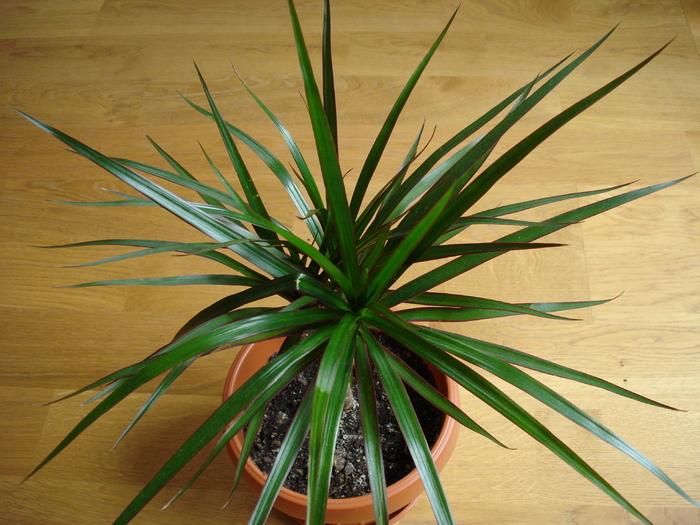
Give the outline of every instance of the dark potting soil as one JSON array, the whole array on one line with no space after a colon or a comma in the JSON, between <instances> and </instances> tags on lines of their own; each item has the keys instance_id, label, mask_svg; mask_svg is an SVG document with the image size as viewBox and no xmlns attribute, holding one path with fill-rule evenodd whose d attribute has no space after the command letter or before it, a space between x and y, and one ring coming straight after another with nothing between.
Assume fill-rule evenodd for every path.
<instances>
[{"instance_id":1,"label":"dark potting soil","mask_svg":"<svg viewBox=\"0 0 700 525\"><path fill-rule=\"evenodd\" d=\"M370 493L369 479L365 455L357 388L355 384L346 399L338 432L329 494L330 498L346 498L360 496ZM251 452L251 458L264 474L269 474L280 447L297 410L318 369L318 362L308 367L302 374L288 384L269 404ZM375 372L374 385L377 399L383 460L387 484L395 483L415 468L413 461L389 402L388 398ZM435 444L443 422L444 414L407 386L407 390L430 447ZM424 362L414 354L395 341L382 334L377 334L381 343L399 357L430 384L436 386L435 378ZM307 436L283 486L299 493L306 494L309 437Z\"/></svg>"}]
</instances>

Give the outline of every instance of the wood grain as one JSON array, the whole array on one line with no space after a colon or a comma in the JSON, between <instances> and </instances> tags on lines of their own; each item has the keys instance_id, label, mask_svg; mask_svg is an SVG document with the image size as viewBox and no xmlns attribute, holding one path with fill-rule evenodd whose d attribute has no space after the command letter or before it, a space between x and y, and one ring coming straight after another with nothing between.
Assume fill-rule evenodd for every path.
<instances>
[{"instance_id":1,"label":"wood grain","mask_svg":"<svg viewBox=\"0 0 700 525\"><path fill-rule=\"evenodd\" d=\"M192 62L199 63L224 114L286 158L283 141L236 80L230 61L293 132L305 152L312 148L285 1L203 0L4 0L0 5L0 382L0 524L109 524L219 400L223 379L235 350L219 353L197 364L114 451L109 449L149 390L141 390L83 436L37 476L19 483L87 410L73 402L37 406L147 354L168 340L189 315L223 295L219 289L72 289L59 287L88 280L206 272L214 267L193 258L164 256L94 267L59 268L115 255L115 249L51 250L39 247L100 238L139 237L194 240L198 235L158 210L69 207L54 201L90 200L123 187L89 164L69 154L6 106L17 107L111 154L159 163L142 133L146 132L205 180L212 180L197 141L222 165L226 162L214 129L182 101L179 92L203 103ZM638 186L672 179L700 170L700 9L694 0L464 0L452 30L409 102L379 172L388 175L397 167L423 121L435 132L433 148L519 86L567 54L590 45L618 22L622 24L604 47L532 113L499 148L501 152L534 127L675 38L667 50L635 78L558 133L500 183L484 205L639 180ZM695 179L551 237L569 246L552 251L513 254L478 269L449 289L516 302L621 297L567 323L530 319L502 319L462 327L465 333L511 346L593 373L686 411L674 412L643 407L586 387L548 378L547 382L649 455L695 498L700 497L700 181ZM471 415L515 450L503 451L463 431L455 456L442 475L458 523L488 525L562 524L601 525L635 523L611 500L501 418L465 395L462 402ZM395 96L455 7L457 2L339 0L333 5L342 162L351 184ZM700 513L634 463L532 400L522 404L552 428L657 524L700 524ZM245 523L256 499L247 486L224 508L233 469L223 455L179 502L164 512L159 510L197 465L177 478L134 522L142 524ZM300 0L298 7L314 59L318 59L322 1ZM296 220L274 179L252 162L275 213ZM401 524L420 525L435 521L425 497ZM490 239L498 232L484 227L470 239ZM285 517L273 512L270 524L290 524Z\"/></svg>"}]
</instances>

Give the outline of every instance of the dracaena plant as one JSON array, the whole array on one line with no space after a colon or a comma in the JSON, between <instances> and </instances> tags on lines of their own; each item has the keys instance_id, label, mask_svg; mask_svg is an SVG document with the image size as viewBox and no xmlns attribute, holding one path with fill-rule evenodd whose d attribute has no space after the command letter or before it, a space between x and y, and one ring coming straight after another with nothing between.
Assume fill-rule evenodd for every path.
<instances>
[{"instance_id":1,"label":"dracaena plant","mask_svg":"<svg viewBox=\"0 0 700 525\"><path fill-rule=\"evenodd\" d=\"M316 378L288 434L253 513L251 523L264 522L308 428L310 437L307 523L323 524L337 432L347 386L357 378L366 452L377 523L387 523L386 487L373 389L369 380L372 368L379 374L439 523L454 523L447 499L406 390L408 385L465 427L500 445L499 441L449 401L431 389L376 340L376 331L385 333L451 378L542 444L643 522L650 522L590 466L514 400L479 373L484 370L508 382L626 454L691 503L698 505L652 461L576 406L521 369L526 368L590 385L643 403L670 408L607 381L504 346L429 327L431 321L464 322L519 314L561 320L557 312L592 306L605 301L514 304L478 297L432 292L434 288L512 250L534 250L555 246L538 240L569 225L679 183L682 179L630 191L620 186L513 203L473 213L474 206L508 172L553 133L643 68L659 51L540 126L497 158L489 158L500 138L603 44L609 34L577 57L566 58L513 93L419 161L420 132L396 172L374 197L367 193L400 112L454 19L454 14L404 86L372 146L352 189L348 188L339 163L328 2L324 12L321 88L317 84L293 2L288 3L320 171L314 175L298 146L279 119L243 84L281 133L292 157L291 171L262 144L223 117L198 69L207 104L187 103L216 124L238 179L236 190L207 155L222 188L205 185L151 140L170 168L166 169L105 155L54 128L25 115L32 122L142 194L94 204L160 206L213 239L205 243L126 239L93 241L66 246L109 245L143 248L106 261L170 252L191 254L221 263L222 274L93 282L79 286L210 284L241 287L193 316L169 343L146 358L110 374L70 395L101 389L91 400L95 406L35 469L33 475L91 425L141 385L164 376L125 434L196 359L220 349L287 335L284 350L215 410L155 475L115 521L126 524L187 463L210 441L214 446L195 478L243 427L255 428L271 398L312 362L320 360ZM295 234L289 220L271 217L255 186L260 176L250 173L238 149L244 145L258 155L277 178L298 211L298 218L309 228L310 243ZM535 223L507 218L512 214L552 203L611 193L593 202ZM489 243L454 242L456 234L482 223L517 230ZM196 192L201 197L191 201L158 185L157 178ZM422 275L397 283L415 262L434 262ZM282 307L252 305L275 295L286 301ZM247 432L245 451L255 433Z\"/></svg>"}]
</instances>

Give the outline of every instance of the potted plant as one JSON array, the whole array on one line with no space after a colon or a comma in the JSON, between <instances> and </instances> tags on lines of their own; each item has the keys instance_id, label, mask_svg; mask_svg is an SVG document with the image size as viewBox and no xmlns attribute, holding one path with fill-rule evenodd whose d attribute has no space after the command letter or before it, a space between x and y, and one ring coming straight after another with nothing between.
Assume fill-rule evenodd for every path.
<instances>
[{"instance_id":1,"label":"potted plant","mask_svg":"<svg viewBox=\"0 0 700 525\"><path fill-rule=\"evenodd\" d=\"M193 316L169 343L146 358L87 385L67 397L101 388L90 411L30 475L36 473L93 423L143 384L164 376L127 432L194 361L223 348L286 338L278 353L224 400L115 520L126 524L187 463L208 443L215 443L195 479L243 428L256 429L269 402L292 380L312 365L318 367L264 486L250 522L264 522L307 430L309 439L307 523L324 524L338 427L350 384L355 376L375 522L388 523L387 484L383 467L373 374L380 379L439 524L454 522L429 447L406 388L412 388L447 415L498 445L502 444L412 370L395 352L378 342L385 335L512 421L644 523L650 522L571 449L478 371L484 370L516 386L634 459L689 502L698 505L649 459L576 406L522 370L526 368L576 381L653 406L666 406L604 380L512 349L430 326L431 322L459 322L518 315L562 320L558 312L597 305L606 301L512 304L484 298L435 292L435 288L497 257L515 250L549 249L557 245L535 241L570 225L678 183L683 179L621 192L622 186L541 198L475 211L477 203L507 173L553 133L623 83L658 55L659 51L546 122L495 159L489 157L502 137L599 47L610 33L574 59L566 59L540 74L419 161L422 128L397 171L374 196L368 193L380 160L407 99L454 19L454 14L405 85L374 143L352 189L348 188L339 164L329 5L325 3L321 88L317 84L294 4L289 0L289 8L320 169L314 176L296 143L278 118L245 86L280 131L294 163L291 171L261 143L224 119L198 69L208 108L187 100L192 107L215 122L238 178L236 190L207 156L223 190L202 183L152 140L170 170L104 155L58 130L22 113L26 118L136 190L141 196L124 195L108 205L160 206L213 239L205 243L128 240L96 241L65 246L108 245L144 248L109 260L167 252L185 253L213 260L225 266L225 274L94 282L82 286L133 284L209 284L242 287ZM241 144L252 150L269 167L291 199L309 233L309 242L294 233L288 219L271 217L239 150ZM512 214L552 203L612 193L594 202L537 222L511 218ZM516 229L487 244L460 241L460 233L482 223ZM153 181L158 178L198 193L201 199L189 200ZM280 297L282 306L261 306L259 300ZM248 451L256 432L248 431L240 449ZM432 262L427 272L412 271L421 262Z\"/></svg>"}]
</instances>

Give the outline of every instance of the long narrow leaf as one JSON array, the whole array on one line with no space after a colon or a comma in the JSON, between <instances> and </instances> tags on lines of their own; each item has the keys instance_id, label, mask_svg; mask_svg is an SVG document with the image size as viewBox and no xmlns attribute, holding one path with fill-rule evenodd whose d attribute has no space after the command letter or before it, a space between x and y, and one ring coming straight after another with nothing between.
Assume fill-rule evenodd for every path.
<instances>
[{"instance_id":1,"label":"long narrow leaf","mask_svg":"<svg viewBox=\"0 0 700 525\"><path fill-rule=\"evenodd\" d=\"M209 259L222 264L247 277L262 282L268 280L268 277L237 260L229 256L214 250L209 250L203 251L196 249L190 253L185 245L181 252L204 258ZM122 243L127 246L161 248L168 244L179 244L169 241L150 241L146 240L134 241L128 240L125 242L122 240L117 240L114 244ZM226 241L222 243L216 243L213 245L230 247L241 244L240 240Z\"/></svg>"},{"instance_id":2,"label":"long narrow leaf","mask_svg":"<svg viewBox=\"0 0 700 525\"><path fill-rule=\"evenodd\" d=\"M520 251L565 246L561 244L551 243L500 243L493 242L489 243L478 243L456 244L436 246L427 249L418 257L416 262L435 260L443 258L459 256L470 254L501 253L516 250Z\"/></svg>"},{"instance_id":3,"label":"long narrow leaf","mask_svg":"<svg viewBox=\"0 0 700 525\"><path fill-rule=\"evenodd\" d=\"M357 318L351 314L346 314L337 325L321 360L313 391L314 395L309 444L307 524L312 525L324 525L330 481L337 434L345 396L350 381L357 330Z\"/></svg>"},{"instance_id":4,"label":"long narrow leaf","mask_svg":"<svg viewBox=\"0 0 700 525\"><path fill-rule=\"evenodd\" d=\"M530 313L534 315L543 312L531 312L526 308L516 305L500 301L458 294L442 293L426 293L408 301L408 303L434 306L455 307L490 308L497 309L498 307L506 309L513 308L521 313Z\"/></svg>"},{"instance_id":5,"label":"long narrow leaf","mask_svg":"<svg viewBox=\"0 0 700 525\"><path fill-rule=\"evenodd\" d=\"M385 351L372 337L366 340L372 362L376 366L395 415L399 424L431 504L438 525L446 525L455 523L435 465L423 432L405 388L398 375L389 361Z\"/></svg>"},{"instance_id":6,"label":"long narrow leaf","mask_svg":"<svg viewBox=\"0 0 700 525\"><path fill-rule=\"evenodd\" d=\"M550 361L513 349L503 346L470 338L456 334L452 334L434 329L422 335L433 342L450 340L453 347L458 345L463 349L468 349L476 355L485 355L493 357L505 362L524 367L540 372L596 387L627 398L656 407L675 410L673 407L658 402L621 387L602 379L583 372L559 365Z\"/></svg>"},{"instance_id":7,"label":"long narrow leaf","mask_svg":"<svg viewBox=\"0 0 700 525\"><path fill-rule=\"evenodd\" d=\"M544 445L572 468L599 488L629 512L648 525L652 525L650 521L579 456L531 415L500 390L468 367L443 351L438 347L429 343L415 333L410 324L399 330L393 329L393 324L380 317L368 316L373 324L387 329L389 335L410 348L418 355L446 373L466 389L507 418L535 439Z\"/></svg>"},{"instance_id":8,"label":"long narrow leaf","mask_svg":"<svg viewBox=\"0 0 700 525\"><path fill-rule=\"evenodd\" d=\"M483 311L489 308L474 308L470 307L452 308L430 307L432 308L411 308L397 312L403 321L420 322L445 322L443 323L473 321L474 310ZM504 305L489 311L498 311L505 312L515 315L522 314L549 319L563 319L569 321L574 320L569 317L563 317L558 315L554 315L524 307L505 303Z\"/></svg>"},{"instance_id":9,"label":"long narrow leaf","mask_svg":"<svg viewBox=\"0 0 700 525\"><path fill-rule=\"evenodd\" d=\"M542 221L531 221L511 219L505 219L494 217L483 217L478 215L474 215L458 219L451 227L447 229L445 234L438 239L433 246L439 246L472 225L478 225L514 226L518 227L537 226L542 225ZM412 230L413 226L402 225L395 228L390 232L389 238L394 239L404 237ZM569 226L573 223L561 223L561 226Z\"/></svg>"},{"instance_id":10,"label":"long narrow leaf","mask_svg":"<svg viewBox=\"0 0 700 525\"><path fill-rule=\"evenodd\" d=\"M337 317L337 313L329 310L316 310L312 311L275 313L273 318L263 315L214 328L195 337L181 339L171 344L172 350L158 354L143 362L133 366L134 372L107 397L82 419L74 428L27 477L31 476L44 466L93 423L136 389L161 374L195 356L227 344L235 345L258 341L281 335L290 330L297 330L303 326L312 327L317 324L329 321Z\"/></svg>"},{"instance_id":11,"label":"long narrow leaf","mask_svg":"<svg viewBox=\"0 0 700 525\"><path fill-rule=\"evenodd\" d=\"M215 214L221 217L231 217L237 220L246 220L252 224L267 228L283 237L285 241L292 245L300 253L307 256L331 276L345 292L351 295L354 289L352 284L339 267L334 264L327 256L318 249L297 236L287 229L275 223L261 219L246 218L246 217L233 211L221 210L215 208L210 210L212 214ZM307 270L299 264L290 267L290 270L305 271Z\"/></svg>"},{"instance_id":12,"label":"long narrow leaf","mask_svg":"<svg viewBox=\"0 0 700 525\"><path fill-rule=\"evenodd\" d=\"M503 237L495 242L531 242L557 231L574 222L578 222L679 183L689 177L684 178L631 191L590 204L553 217L539 225L527 227L517 232ZM395 306L437 286L496 257L501 254L481 254L462 256L407 283L389 294L381 300L382 305L389 307Z\"/></svg>"},{"instance_id":13,"label":"long narrow leaf","mask_svg":"<svg viewBox=\"0 0 700 525\"><path fill-rule=\"evenodd\" d=\"M409 267L404 263L412 258L415 250L436 220L438 220L450 198L450 194L446 194L436 205L420 224L416 226L387 258L372 281L368 294L370 300L380 297L406 270Z\"/></svg>"},{"instance_id":14,"label":"long narrow leaf","mask_svg":"<svg viewBox=\"0 0 700 525\"><path fill-rule=\"evenodd\" d=\"M247 240L239 240L220 243L183 243L163 241L132 240L126 239L111 239L107 240L90 241L53 246L48 248L62 248L96 246L118 246L147 247L147 249L128 253L92 262L65 266L63 267L78 267L91 266L115 262L142 256L173 252L179 252L185 254L200 256L214 260L236 270L241 269L242 265L229 257L216 251L217 249L244 242L251 242ZM248 277L254 278L257 276L264 277L251 270L247 271L247 267L243 267Z\"/></svg>"},{"instance_id":15,"label":"long narrow leaf","mask_svg":"<svg viewBox=\"0 0 700 525\"><path fill-rule=\"evenodd\" d=\"M254 446L257 435L269 404L264 408L257 412L250 420L246 429L240 456L235 472L231 490L230 489L227 505L231 499L243 475L247 461Z\"/></svg>"},{"instance_id":16,"label":"long narrow leaf","mask_svg":"<svg viewBox=\"0 0 700 525\"><path fill-rule=\"evenodd\" d=\"M312 336L298 346L294 352L288 352L269 362L217 408L214 412L194 433L186 442L165 464L115 521L115 525L128 523L160 490L164 485L208 443L218 435L254 399L259 410L270 400L278 390L308 365L319 353L312 350L318 347L318 340L327 335L327 330L325 334L318 332L316 337ZM238 432L256 411L250 410L245 412L226 431L205 464L209 463L227 443L233 435ZM262 393L259 388L260 384L272 386Z\"/></svg>"},{"instance_id":17,"label":"long narrow leaf","mask_svg":"<svg viewBox=\"0 0 700 525\"><path fill-rule=\"evenodd\" d=\"M358 236L364 231L367 225L375 214L381 211L388 201L400 188L406 174L409 168L416 157L416 153L424 128L425 124L423 123L417 136L411 146L402 165L398 171L365 207L355 222L355 228ZM392 221L393 217L383 223L385 225Z\"/></svg>"},{"instance_id":18,"label":"long narrow leaf","mask_svg":"<svg viewBox=\"0 0 700 525\"><path fill-rule=\"evenodd\" d=\"M98 388L104 387L102 391L87 400L84 405L88 404L109 394L119 387L123 382L143 369L148 363L148 359L161 354L173 351L186 342L219 327L247 318L258 316L278 310L273 308L241 308L232 313L227 313L211 319L185 334L180 334L172 341L151 354L146 359L122 368L103 377L79 389L46 404L48 405L73 397Z\"/></svg>"},{"instance_id":19,"label":"long narrow leaf","mask_svg":"<svg viewBox=\"0 0 700 525\"><path fill-rule=\"evenodd\" d=\"M500 137L496 134L490 139L494 142L474 156L469 154L484 137L480 137L444 162L420 181L419 186L432 177L437 176L437 183L430 184L428 189L422 197L408 212L402 222L402 226L412 227L412 225L422 221L425 214L440 197L444 191L458 191L470 181L484 164L494 149ZM512 115L526 102L531 91L542 76L538 75L528 84L524 88L518 99L510 109L508 115ZM440 244L451 237L457 234L460 230L455 229L442 235L440 241L433 244Z\"/></svg>"},{"instance_id":20,"label":"long narrow leaf","mask_svg":"<svg viewBox=\"0 0 700 525\"><path fill-rule=\"evenodd\" d=\"M361 332L363 342L357 345L355 352L355 375L357 384L366 459L375 516L375 522L381 525L388 525L388 500L386 490L387 484L385 476L377 411L377 402L373 378L365 341L367 337L372 337L364 327Z\"/></svg>"},{"instance_id":21,"label":"long narrow leaf","mask_svg":"<svg viewBox=\"0 0 700 525\"><path fill-rule=\"evenodd\" d=\"M261 199L258 191L227 127L225 122L216 105L205 81L199 69L195 63L195 68L199 77L202 88L206 96L223 142L236 172L249 204L256 213L266 219L270 219L267 211ZM258 229L258 234L262 237L271 240L276 239L273 233L263 229Z\"/></svg>"},{"instance_id":22,"label":"long narrow leaf","mask_svg":"<svg viewBox=\"0 0 700 525\"><path fill-rule=\"evenodd\" d=\"M229 131L238 137L256 153L277 177L283 185L295 206L299 214L306 223L313 237L319 239L322 235L322 228L316 215L312 212L313 208L309 205L292 177L279 159L272 154L269 150L257 141L231 124L227 124ZM295 146L291 137L279 120L255 94L241 77L236 73L241 83L248 92L279 129L285 131L289 141ZM309 193L315 208L323 207L323 204L315 184L310 186L306 181L306 187L310 190Z\"/></svg>"},{"instance_id":23,"label":"long narrow leaf","mask_svg":"<svg viewBox=\"0 0 700 525\"><path fill-rule=\"evenodd\" d=\"M147 139L156 150L170 165L180 176L191 180L196 181L196 178L179 163L169 154L153 140L150 136L146 135ZM217 199L210 197L206 194L199 194L207 203L222 207L223 205Z\"/></svg>"},{"instance_id":24,"label":"long narrow leaf","mask_svg":"<svg viewBox=\"0 0 700 525\"><path fill-rule=\"evenodd\" d=\"M432 153L408 178L405 183L386 203L384 207L379 213L372 227L385 223L392 210L396 209L399 205L413 189L417 185L422 181L433 168L444 156L487 124L530 89L529 83L514 92L471 124L464 128ZM536 82L547 77L550 73L558 68L569 56L565 58L537 77Z\"/></svg>"},{"instance_id":25,"label":"long narrow leaf","mask_svg":"<svg viewBox=\"0 0 700 525\"><path fill-rule=\"evenodd\" d=\"M245 206L243 204L243 200L238 194L238 193L224 176L212 160L201 143L199 143L200 149L206 160L212 170L224 187L230 196L236 200L236 201L242 203L238 209L245 209Z\"/></svg>"},{"instance_id":26,"label":"long narrow leaf","mask_svg":"<svg viewBox=\"0 0 700 525\"><path fill-rule=\"evenodd\" d=\"M403 199L391 209L386 220L394 221L404 214L417 199L421 195L436 184L448 171L452 167L472 149L479 139L477 139L461 149L426 175L408 191Z\"/></svg>"},{"instance_id":27,"label":"long narrow leaf","mask_svg":"<svg viewBox=\"0 0 700 525\"><path fill-rule=\"evenodd\" d=\"M242 213L252 213L250 206L236 193L226 193L198 181L191 177L186 177L176 173L140 162L122 158L113 158L113 160L122 165L179 185L186 188L196 191L206 202L215 206L220 207L225 204L238 210Z\"/></svg>"},{"instance_id":28,"label":"long narrow leaf","mask_svg":"<svg viewBox=\"0 0 700 525\"><path fill-rule=\"evenodd\" d=\"M313 389L310 390L303 400L281 445L274 463L256 503L248 525L263 525L266 521L283 483L287 476L301 447L302 443L308 432L311 419L311 412L313 401ZM241 458L241 464L245 461Z\"/></svg>"},{"instance_id":29,"label":"long narrow leaf","mask_svg":"<svg viewBox=\"0 0 700 525\"><path fill-rule=\"evenodd\" d=\"M474 168L483 163L485 159L505 133L547 95L598 48L611 34L612 30L569 64L558 72L525 100L519 100L517 104L507 115L504 119L478 141L476 145L453 166L449 169L441 183L442 186L454 189L462 189L456 183L466 175L474 175ZM495 183L496 177L484 178L483 174L468 186L473 189L461 191L460 198L454 200L442 220L433 227L433 232L427 236L423 244L423 248L433 245L438 238L443 235L446 229L452 224L474 203L488 190L478 187L481 182L490 181L491 185L485 184L489 188ZM409 226L420 221L422 216L432 205L444 190L435 187L414 206L415 212L405 219ZM525 91L529 90L531 85L539 79L535 78L531 84L525 87ZM499 157L496 162L507 168L500 160L504 157ZM490 174L495 171L489 165ZM468 205L464 205L467 200L472 203Z\"/></svg>"},{"instance_id":30,"label":"long narrow leaf","mask_svg":"<svg viewBox=\"0 0 700 525\"><path fill-rule=\"evenodd\" d=\"M617 190L630 185L632 183L626 183L600 189L581 192L577 192L531 200L513 204L500 206L491 209L478 212L477 217L499 217L510 214L516 213L546 205L572 199L579 199L602 194Z\"/></svg>"},{"instance_id":31,"label":"long narrow leaf","mask_svg":"<svg viewBox=\"0 0 700 525\"><path fill-rule=\"evenodd\" d=\"M269 297L277 295L284 297L296 288L295 283L297 277L291 274L275 279L257 284L237 293L223 298L210 305L202 310L190 319L178 332L174 338L177 339L199 326L216 318L254 302Z\"/></svg>"},{"instance_id":32,"label":"long narrow leaf","mask_svg":"<svg viewBox=\"0 0 700 525\"><path fill-rule=\"evenodd\" d=\"M193 358L173 367L170 371L142 406L129 424L119 437L113 446L113 448L117 446L134 427L147 412L162 396L175 381L197 358Z\"/></svg>"},{"instance_id":33,"label":"long narrow leaf","mask_svg":"<svg viewBox=\"0 0 700 525\"><path fill-rule=\"evenodd\" d=\"M444 38L458 11L455 11L436 40L410 77L389 113L364 163L353 193L351 203L351 212L353 217L357 217L371 179L374 173L396 123L413 89Z\"/></svg>"},{"instance_id":34,"label":"long narrow leaf","mask_svg":"<svg viewBox=\"0 0 700 525\"><path fill-rule=\"evenodd\" d=\"M674 482L655 464L621 438L567 400L540 382L509 364L489 354L474 354L458 343L458 338L449 336L445 337L435 337L434 341L453 354L484 369L509 382L558 412L590 432L598 438L625 454L648 470L673 490L688 501L696 506L700 505L696 502ZM429 332L424 333L430 338Z\"/></svg>"},{"instance_id":35,"label":"long narrow leaf","mask_svg":"<svg viewBox=\"0 0 700 525\"><path fill-rule=\"evenodd\" d=\"M438 391L417 373L400 359L388 351L387 356L393 367L403 381L425 399L436 407L447 416L451 417L467 428L487 438L503 448L508 448L479 425L471 418Z\"/></svg>"},{"instance_id":36,"label":"long narrow leaf","mask_svg":"<svg viewBox=\"0 0 700 525\"><path fill-rule=\"evenodd\" d=\"M88 159L112 174L184 221L198 229L218 242L225 242L240 237L233 234L231 229L199 210L189 202L157 185L149 180L128 168L54 128L43 123L21 112L17 112L39 127L60 140ZM261 250L252 245L241 244L233 247L235 251L245 258L251 258L263 270L274 276L280 276L288 272L288 267L279 257Z\"/></svg>"},{"instance_id":37,"label":"long narrow leaf","mask_svg":"<svg viewBox=\"0 0 700 525\"><path fill-rule=\"evenodd\" d=\"M247 90L261 107L279 130L301 174L301 178L308 193L312 201L317 208L323 207L323 203L315 181L305 160L299 148L290 133L282 123L252 91L253 90ZM226 122L226 126L231 133L248 146L255 152L264 154L263 161L267 162L266 158L274 156L255 139L230 123ZM183 96L182 98L192 107L202 114L214 120L213 114L190 100ZM248 86L239 75L244 88Z\"/></svg>"},{"instance_id":38,"label":"long narrow leaf","mask_svg":"<svg viewBox=\"0 0 700 525\"><path fill-rule=\"evenodd\" d=\"M157 204L147 199L133 197L128 199L109 201L63 201L51 200L50 202L61 204L66 204L76 206L89 206L106 207L129 206L157 206Z\"/></svg>"},{"instance_id":39,"label":"long narrow leaf","mask_svg":"<svg viewBox=\"0 0 700 525\"><path fill-rule=\"evenodd\" d=\"M102 286L127 285L170 286L195 285L215 285L238 286L250 286L258 283L258 282L246 277L231 275L190 275L169 277L155 278L116 279L118 280L96 281L66 286L68 288L76 288Z\"/></svg>"},{"instance_id":40,"label":"long narrow leaf","mask_svg":"<svg viewBox=\"0 0 700 525\"><path fill-rule=\"evenodd\" d=\"M324 0L322 60L323 68L322 74L323 80L323 104L332 137L338 153L338 141L337 118L335 87L333 68L331 37L331 13L329 0Z\"/></svg>"},{"instance_id":41,"label":"long narrow leaf","mask_svg":"<svg viewBox=\"0 0 700 525\"><path fill-rule=\"evenodd\" d=\"M586 97L575 103L541 126L502 155L485 170L453 201L445 212L444 221L451 224L458 219L469 209L501 178L545 140L567 123L617 88L645 66L667 47L667 44L644 60L615 79ZM426 248L440 237L444 231L438 231L435 227L432 236L428 235L425 241Z\"/></svg>"},{"instance_id":42,"label":"long narrow leaf","mask_svg":"<svg viewBox=\"0 0 700 525\"><path fill-rule=\"evenodd\" d=\"M423 221L426 214L445 193L456 195L476 174L483 166L495 147L495 144L479 157L473 158L470 154L475 148L471 149L465 153L451 166L445 172L439 181L431 186L407 212L400 225L403 228L407 227L411 229L417 224ZM440 222L443 232L451 226L449 220L442 219Z\"/></svg>"},{"instance_id":43,"label":"long narrow leaf","mask_svg":"<svg viewBox=\"0 0 700 525\"><path fill-rule=\"evenodd\" d=\"M529 314L533 311L548 313L583 308L600 305L610 301L611 300L599 300L597 301L567 302L551 303L518 303L516 306L527 309ZM471 308L460 311L460 321L470 321L490 319L516 315L521 315L525 312L516 312L511 310L483 308ZM397 314L403 319L407 321L426 321L431 319L421 319L422 315L414 311L414 309L408 309L406 310L397 310Z\"/></svg>"},{"instance_id":44,"label":"long narrow leaf","mask_svg":"<svg viewBox=\"0 0 700 525\"><path fill-rule=\"evenodd\" d=\"M288 0L289 8L300 66L302 73L312 127L314 134L318 156L326 191L326 203L329 214L335 228L343 263L350 281L354 286L358 288L359 278L359 268L356 255L356 242L351 212L349 208L345 186L330 128L317 86L297 14L292 0ZM354 294L349 294L352 301Z\"/></svg>"}]
</instances>

